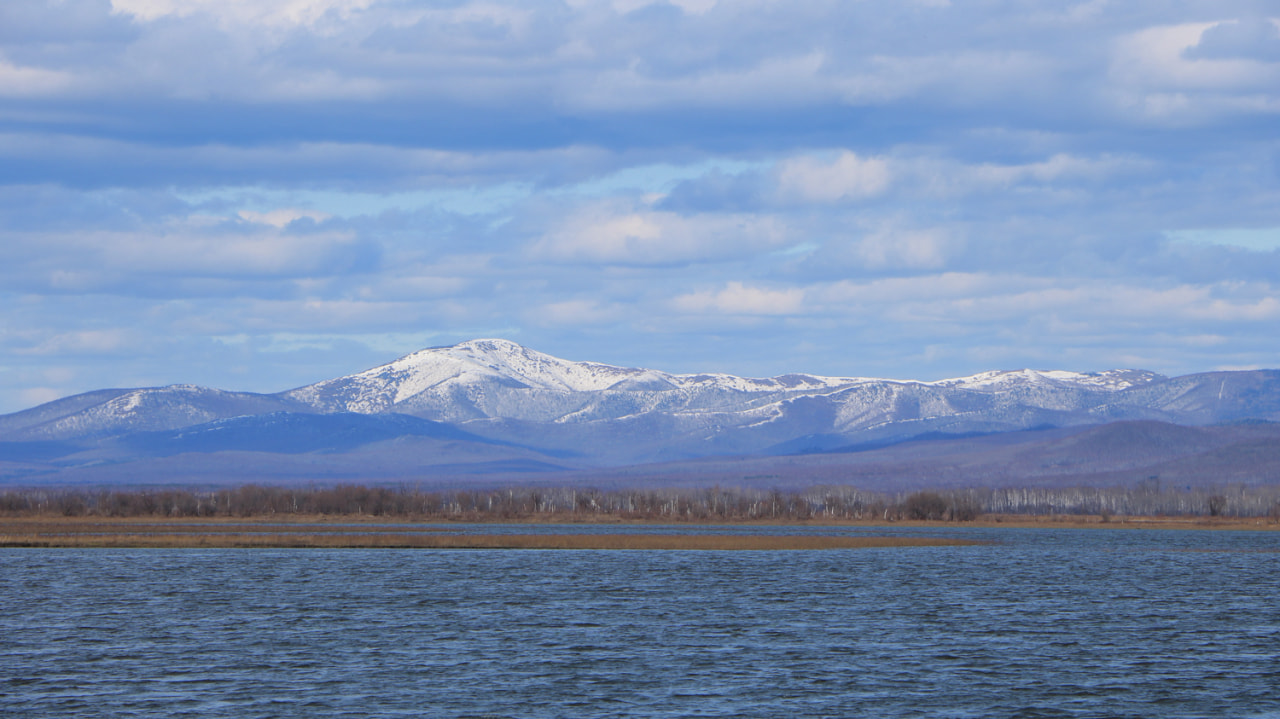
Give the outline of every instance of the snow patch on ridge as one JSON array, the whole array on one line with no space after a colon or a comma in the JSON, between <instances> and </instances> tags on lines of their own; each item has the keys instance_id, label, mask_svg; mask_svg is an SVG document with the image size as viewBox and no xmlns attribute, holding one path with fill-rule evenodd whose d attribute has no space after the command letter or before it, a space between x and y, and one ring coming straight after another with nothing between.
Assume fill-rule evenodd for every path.
<instances>
[{"instance_id":1,"label":"snow patch on ridge","mask_svg":"<svg viewBox=\"0 0 1280 719\"><path fill-rule=\"evenodd\" d=\"M934 393L941 391L969 391L981 396L1046 395L1039 400L1057 409L1069 409L1076 399L1048 399L1059 390L1093 393L1117 391L1158 379L1160 375L1136 369L1086 373L1056 370L990 371L967 377L928 382L857 377L830 377L798 373L769 378L747 378L721 373L672 374L662 371L565 360L501 339L476 339L451 346L425 349L360 373L293 390L285 395L322 411L384 412L401 411L445 421L468 421L494 417L565 424L609 420L655 412L676 415L734 414L740 422L777 422L788 412L763 408L803 396L835 404L837 424L845 428L864 427L896 417L944 417L965 412Z\"/></svg>"},{"instance_id":2,"label":"snow patch on ridge","mask_svg":"<svg viewBox=\"0 0 1280 719\"><path fill-rule=\"evenodd\" d=\"M1072 385L1093 390L1119 391L1163 378L1158 374L1142 370L1129 370L1125 369L1086 373L1061 370L1040 370L1024 369L1008 371L989 371L966 377L920 383L933 386L984 391L998 391L1031 385L1051 383L1061 385Z\"/></svg>"}]
</instances>

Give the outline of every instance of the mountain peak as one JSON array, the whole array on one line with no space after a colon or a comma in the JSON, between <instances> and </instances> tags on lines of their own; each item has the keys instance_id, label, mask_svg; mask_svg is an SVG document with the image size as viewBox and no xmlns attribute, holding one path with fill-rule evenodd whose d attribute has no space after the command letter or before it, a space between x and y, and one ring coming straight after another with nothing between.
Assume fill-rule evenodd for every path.
<instances>
[{"instance_id":1,"label":"mountain peak","mask_svg":"<svg viewBox=\"0 0 1280 719\"><path fill-rule=\"evenodd\" d=\"M1119 391L1165 378L1161 375L1145 370L1117 369L1083 373L1063 370L1047 370L1022 369L989 371L966 377L942 380L930 384L942 387L951 387L976 391L997 392L1019 387L1042 385L1073 386L1094 390Z\"/></svg>"},{"instance_id":2,"label":"mountain peak","mask_svg":"<svg viewBox=\"0 0 1280 719\"><path fill-rule=\"evenodd\" d=\"M422 350L360 373L293 390L286 396L324 411L381 412L392 410L428 412L427 416L454 421L522 416L531 411L541 419L583 418L652 411L658 407L695 406L705 409L734 406L752 395L760 406L801 394L818 396L858 386L927 386L992 394L1059 389L1118 391L1159 378L1153 373L1123 369L1091 373L1033 370L993 371L967 377L934 382L800 375L753 379L723 374L681 374L562 359L501 338L482 338ZM569 398L587 393L604 393L594 400ZM639 393L648 395L621 397L619 393Z\"/></svg>"},{"instance_id":3,"label":"mountain peak","mask_svg":"<svg viewBox=\"0 0 1280 719\"><path fill-rule=\"evenodd\" d=\"M495 378L532 388L562 391L595 391L607 389L623 379L645 371L591 362L577 362L566 360L525 347L513 341L502 339L475 339L449 346L427 349L409 355L388 365L420 376L426 381L483 377Z\"/></svg>"},{"instance_id":4,"label":"mountain peak","mask_svg":"<svg viewBox=\"0 0 1280 719\"><path fill-rule=\"evenodd\" d=\"M1280 371L1190 376L1171 380L1143 370L1072 371L1023 369L995 371L933 382L792 374L753 379L718 373L682 374L561 359L504 339L484 338L414 352L382 366L274 395L236 393L183 385L137 390L110 390L64 400L0 420L0 435L9 441L101 437L131 432L169 430L240 416L285 412L295 414L357 413L366 415L396 413L457 424L491 439L592 456L654 461L661 458L750 453L804 439L805 444L839 447L930 433L989 433L1049 425L1062 427L1121 419L1157 420L1199 424L1246 419L1280 419ZM306 417L297 421L320 427L324 421Z\"/></svg>"},{"instance_id":5,"label":"mountain peak","mask_svg":"<svg viewBox=\"0 0 1280 719\"><path fill-rule=\"evenodd\" d=\"M501 338L479 338L461 342L451 346L438 347L432 349L451 349L491 354L524 354L533 351L528 348L513 341Z\"/></svg>"},{"instance_id":6,"label":"mountain peak","mask_svg":"<svg viewBox=\"0 0 1280 719\"><path fill-rule=\"evenodd\" d=\"M453 345L429 348L407 355L388 364L353 375L326 381L291 391L289 397L330 411L381 412L407 401L432 395L443 401L467 407L481 405L493 395L492 387L563 393L591 392L609 389L622 382L648 373L644 370L630 369L597 363L568 361L530 349L510 340L489 338L471 340ZM470 416L471 409L462 410L462 416Z\"/></svg>"}]
</instances>

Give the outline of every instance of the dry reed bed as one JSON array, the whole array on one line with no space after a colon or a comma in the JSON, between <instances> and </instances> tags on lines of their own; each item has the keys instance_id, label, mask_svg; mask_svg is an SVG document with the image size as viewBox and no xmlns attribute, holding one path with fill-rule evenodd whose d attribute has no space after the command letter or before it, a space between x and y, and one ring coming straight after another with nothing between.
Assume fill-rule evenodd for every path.
<instances>
[{"instance_id":1,"label":"dry reed bed","mask_svg":"<svg viewBox=\"0 0 1280 719\"><path fill-rule=\"evenodd\" d=\"M717 536L695 535L443 535L421 536L374 534L352 535L134 535L0 536L0 547L119 548L387 548L460 549L651 550L802 550L973 545L979 542L930 538L874 537Z\"/></svg>"},{"instance_id":2,"label":"dry reed bed","mask_svg":"<svg viewBox=\"0 0 1280 719\"><path fill-rule=\"evenodd\" d=\"M268 522L248 520L206 519L165 521L125 519L4 518L0 516L0 535L27 534L219 534L227 533L302 534L353 533L408 531L425 533L450 531L445 527L386 521L374 526L336 522Z\"/></svg>"},{"instance_id":3,"label":"dry reed bed","mask_svg":"<svg viewBox=\"0 0 1280 719\"><path fill-rule=\"evenodd\" d=\"M987 514L970 521L855 519L813 518L805 520L769 519L745 520L642 518L589 514L559 513L504 517L478 515L445 518L421 515L398 516L298 514L198 517L121 517L97 515L69 517L63 515L25 512L0 513L0 534L24 534L32 532L80 532L84 531L200 533L230 531L328 532L387 531L389 526L420 532L449 532L449 526L458 524L636 526L650 525L763 527L782 526L879 528L886 527L1055 528L1270 530L1280 530L1280 523L1269 518L1132 516Z\"/></svg>"},{"instance_id":4,"label":"dry reed bed","mask_svg":"<svg viewBox=\"0 0 1280 719\"><path fill-rule=\"evenodd\" d=\"M224 524L168 525L98 522L27 521L0 521L0 547L161 548L253 548L412 548L469 549L740 550L798 550L971 545L979 542L927 537L858 537L813 535L799 536L674 534L670 535L616 533L600 534L455 534L440 532L389 533L383 528L256 526L249 530Z\"/></svg>"}]
</instances>

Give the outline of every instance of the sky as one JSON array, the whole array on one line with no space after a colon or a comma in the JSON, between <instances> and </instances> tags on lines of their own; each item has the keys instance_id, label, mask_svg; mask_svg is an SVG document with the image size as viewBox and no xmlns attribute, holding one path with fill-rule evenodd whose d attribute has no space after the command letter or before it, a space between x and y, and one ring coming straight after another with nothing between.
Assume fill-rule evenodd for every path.
<instances>
[{"instance_id":1,"label":"sky","mask_svg":"<svg viewBox=\"0 0 1280 719\"><path fill-rule=\"evenodd\" d=\"M624 0L5 0L0 5L0 413L93 389L182 383L269 393L359 371L426 347L499 336L560 357L673 371L769 376L790 372L929 380L1024 367L1086 371L1134 367L1170 374L1280 366L1280 8L1268 1Z\"/></svg>"}]
</instances>

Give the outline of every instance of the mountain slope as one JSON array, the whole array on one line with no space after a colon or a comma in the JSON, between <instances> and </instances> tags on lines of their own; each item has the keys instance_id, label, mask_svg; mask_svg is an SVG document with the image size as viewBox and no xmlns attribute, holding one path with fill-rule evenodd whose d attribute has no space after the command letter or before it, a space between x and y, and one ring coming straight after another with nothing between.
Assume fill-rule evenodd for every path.
<instances>
[{"instance_id":1,"label":"mountain slope","mask_svg":"<svg viewBox=\"0 0 1280 719\"><path fill-rule=\"evenodd\" d=\"M1280 424L1186 427L1151 421L1134 421L1092 426L1048 429L951 438L933 435L896 443L889 446L848 448L853 451L780 456L711 457L591 472L591 483L602 488L638 486L749 487L760 489L800 490L817 486L854 486L861 489L890 492L969 487L1021 488L1052 487L1212 488L1233 485L1274 485L1280 481Z\"/></svg>"},{"instance_id":2,"label":"mountain slope","mask_svg":"<svg viewBox=\"0 0 1280 719\"><path fill-rule=\"evenodd\" d=\"M346 451L369 444L404 437L422 437L445 441L474 442L493 445L502 444L461 430L451 425L399 414L364 415L351 413L338 413L322 415L276 412L264 415L241 416L178 429L130 434L121 438L119 444L137 453L152 456L169 456L193 452L202 453L236 451L249 451L291 454Z\"/></svg>"},{"instance_id":3,"label":"mountain slope","mask_svg":"<svg viewBox=\"0 0 1280 719\"><path fill-rule=\"evenodd\" d=\"M1219 372L1168 378L1143 370L1113 370L1089 373L1029 370L995 371L935 382L789 374L771 378L744 378L723 374L682 374L560 359L505 340L474 340L456 345L421 350L379 367L276 394L229 392L186 385L85 393L0 418L0 459L26 472L77 455L85 462L118 462L155 454L161 444L168 456L233 452L336 455L400 437L445 442L441 432L455 432L473 462L507 461L509 443L525 448L521 457L573 457L573 465L601 467L724 456L774 455L893 445L910 438L991 435L1048 426L1079 427L1139 420L1194 426L1249 420L1280 420L1280 371Z\"/></svg>"},{"instance_id":4,"label":"mountain slope","mask_svg":"<svg viewBox=\"0 0 1280 719\"><path fill-rule=\"evenodd\" d=\"M320 412L341 411L371 413L394 411L436 420L463 423L480 435L527 440L540 432L555 446L578 449L587 444L619 460L749 452L802 436L819 433L893 435L934 430L959 431L1019 429L1049 422L1068 424L1096 423L1089 412L1123 390L1164 379L1148 371L1120 370L1097 373L1019 371L989 372L971 377L929 382L792 374L758 380L722 374L672 374L659 371L562 360L504 340L477 340L453 346L423 350L378 368L286 392L282 396Z\"/></svg>"},{"instance_id":5,"label":"mountain slope","mask_svg":"<svg viewBox=\"0 0 1280 719\"><path fill-rule=\"evenodd\" d=\"M175 429L225 418L285 411L312 411L284 396L224 391L187 385L173 385L168 387L97 391L66 398L29 410L0 417L0 439L8 441L66 439L113 435L130 432Z\"/></svg>"}]
</instances>

